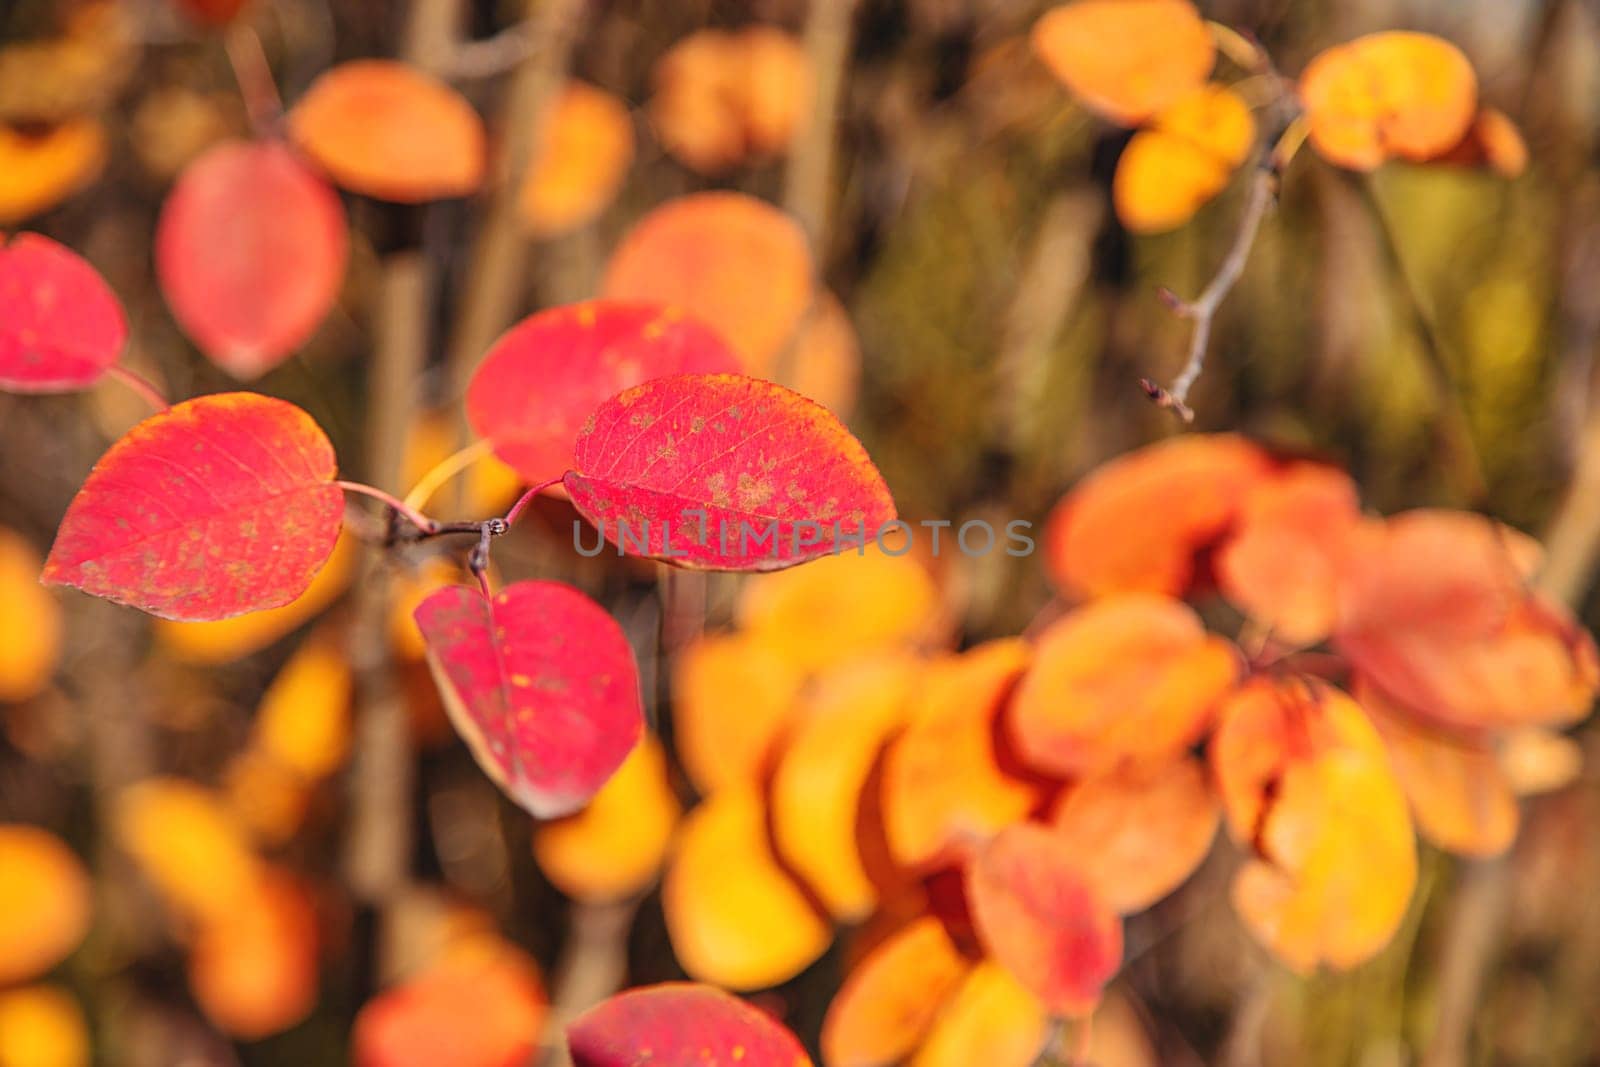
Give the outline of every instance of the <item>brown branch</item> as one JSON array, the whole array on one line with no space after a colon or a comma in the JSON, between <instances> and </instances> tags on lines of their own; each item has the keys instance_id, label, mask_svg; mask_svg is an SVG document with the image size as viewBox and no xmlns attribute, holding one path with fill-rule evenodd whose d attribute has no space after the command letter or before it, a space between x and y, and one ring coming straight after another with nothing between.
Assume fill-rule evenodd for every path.
<instances>
[{"instance_id":1,"label":"brown branch","mask_svg":"<svg viewBox=\"0 0 1600 1067\"><path fill-rule=\"evenodd\" d=\"M546 1067L568 1067L572 1062L567 1048L564 1029L576 1017L622 988L627 976L627 934L632 925L639 901L635 899L610 903L578 903L574 905L568 938L556 970L553 998L541 1047L546 1052L534 1060Z\"/></svg>"},{"instance_id":2,"label":"brown branch","mask_svg":"<svg viewBox=\"0 0 1600 1067\"><path fill-rule=\"evenodd\" d=\"M470 263L463 304L451 339L447 372L450 399L462 397L486 349L510 323L519 303L528 241L518 219L518 202L525 174L541 140L550 102L562 85L584 8L583 0L528 0L528 37L538 45L521 56L506 92L501 151Z\"/></svg>"},{"instance_id":3,"label":"brown branch","mask_svg":"<svg viewBox=\"0 0 1600 1067\"><path fill-rule=\"evenodd\" d=\"M803 34L803 44L814 76L814 89L809 121L793 148L785 176L784 207L801 224L820 259L828 228L829 198L837 137L837 119L844 78L848 66L853 18L858 0L813 0Z\"/></svg>"},{"instance_id":4,"label":"brown branch","mask_svg":"<svg viewBox=\"0 0 1600 1067\"><path fill-rule=\"evenodd\" d=\"M1191 321L1193 325L1186 362L1170 387L1163 387L1146 377L1140 383L1150 398L1159 406L1172 409L1186 422L1193 422L1194 413L1188 404L1189 392L1202 372L1216 313L1242 274L1266 213L1275 202L1279 185L1279 177L1269 152L1261 160L1253 176L1234 240L1217 272L1197 298L1186 301L1163 289L1164 299L1176 314Z\"/></svg>"}]
</instances>

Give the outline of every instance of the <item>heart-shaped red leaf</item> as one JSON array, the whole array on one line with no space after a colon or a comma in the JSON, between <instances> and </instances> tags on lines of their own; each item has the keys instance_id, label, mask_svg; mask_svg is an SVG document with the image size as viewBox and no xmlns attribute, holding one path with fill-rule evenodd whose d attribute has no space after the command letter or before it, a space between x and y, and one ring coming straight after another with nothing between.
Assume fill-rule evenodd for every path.
<instances>
[{"instance_id":1,"label":"heart-shaped red leaf","mask_svg":"<svg viewBox=\"0 0 1600 1067\"><path fill-rule=\"evenodd\" d=\"M969 904L981 939L991 956L1032 992L1051 1013L1076 1017L1091 1013L1099 1000L1101 989L1120 967L1123 949L1122 921L1093 888L1092 879L1075 865L1065 839L1034 823L1017 823L992 839L966 872Z\"/></svg>"},{"instance_id":2,"label":"heart-shaped red leaf","mask_svg":"<svg viewBox=\"0 0 1600 1067\"><path fill-rule=\"evenodd\" d=\"M489 351L473 378L466 396L467 416L475 432L491 441L496 455L532 484L560 476L569 466L575 440L585 420L602 401L620 391L650 379L672 374L733 372L739 360L712 329L677 310L627 302L595 301L551 309L532 315L504 334Z\"/></svg>"},{"instance_id":3,"label":"heart-shaped red leaf","mask_svg":"<svg viewBox=\"0 0 1600 1067\"><path fill-rule=\"evenodd\" d=\"M470 586L449 586L430 595L414 613L450 717L485 772L521 806L537 817L557 817L581 809L618 769L642 734L643 714L637 672L629 644L617 623L595 603L569 586L544 580L515 583L489 599Z\"/></svg>"},{"instance_id":4,"label":"heart-shaped red leaf","mask_svg":"<svg viewBox=\"0 0 1600 1067\"><path fill-rule=\"evenodd\" d=\"M225 393L183 402L140 423L106 452L68 508L42 574L45 582L69 586L167 618L186 621L213 620L284 605L304 592L333 550L342 522L343 494L333 483L337 465L331 443L308 414L288 402L252 393Z\"/></svg>"},{"instance_id":5,"label":"heart-shaped red leaf","mask_svg":"<svg viewBox=\"0 0 1600 1067\"><path fill-rule=\"evenodd\" d=\"M798 1040L782 1025L752 1005L713 987L691 983L668 983L630 990L607 1000L577 1017L567 1028L568 1041L575 1067L735 1067L744 1063L756 1067L810 1067L811 1062Z\"/></svg>"},{"instance_id":6,"label":"heart-shaped red leaf","mask_svg":"<svg viewBox=\"0 0 1600 1067\"><path fill-rule=\"evenodd\" d=\"M602 402L579 434L573 467L563 480L574 506L618 548L690 567L735 570L775 570L871 541L896 516L893 499L865 450L833 413L795 392L765 380L726 374L671 376L646 382Z\"/></svg>"},{"instance_id":7,"label":"heart-shaped red leaf","mask_svg":"<svg viewBox=\"0 0 1600 1067\"><path fill-rule=\"evenodd\" d=\"M336 193L280 142L218 144L186 168L163 207L155 239L155 266L162 291L182 329L211 360L239 379L255 378L283 360L310 336L334 305L343 278L348 248L346 217Z\"/></svg>"},{"instance_id":8,"label":"heart-shaped red leaf","mask_svg":"<svg viewBox=\"0 0 1600 1067\"><path fill-rule=\"evenodd\" d=\"M66 247L36 233L21 233L7 245L0 241L0 389L29 393L55 393L83 389L95 383L118 359L127 337L126 322L118 300L94 268Z\"/></svg>"}]
</instances>

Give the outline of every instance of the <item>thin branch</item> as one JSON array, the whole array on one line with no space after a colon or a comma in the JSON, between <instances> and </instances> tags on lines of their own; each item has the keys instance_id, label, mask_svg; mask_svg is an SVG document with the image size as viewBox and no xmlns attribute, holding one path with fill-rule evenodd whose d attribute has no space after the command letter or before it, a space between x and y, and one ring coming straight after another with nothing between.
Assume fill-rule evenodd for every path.
<instances>
[{"instance_id":1,"label":"thin branch","mask_svg":"<svg viewBox=\"0 0 1600 1067\"><path fill-rule=\"evenodd\" d=\"M140 396L157 412L167 411L171 405L160 389L146 378L119 363L108 368L107 376L121 383Z\"/></svg>"},{"instance_id":2,"label":"thin branch","mask_svg":"<svg viewBox=\"0 0 1600 1067\"><path fill-rule=\"evenodd\" d=\"M1234 240L1218 271L1198 297L1186 302L1164 289L1163 297L1175 313L1193 323L1186 362L1170 387L1163 387L1146 377L1140 383L1149 397L1159 406L1172 409L1186 422L1193 422L1194 413L1188 405L1189 392L1202 372L1215 316L1220 306L1241 276L1265 215L1275 201L1279 184L1279 175L1272 165L1272 155L1264 156L1253 177Z\"/></svg>"},{"instance_id":3,"label":"thin branch","mask_svg":"<svg viewBox=\"0 0 1600 1067\"><path fill-rule=\"evenodd\" d=\"M431 535L439 533L439 523L392 494L373 486L351 481L337 480L333 484L346 491L364 495L381 502L403 517L424 534Z\"/></svg>"},{"instance_id":4,"label":"thin branch","mask_svg":"<svg viewBox=\"0 0 1600 1067\"><path fill-rule=\"evenodd\" d=\"M556 477L528 488L518 499L507 512L502 521L507 528L514 525L536 496L544 490L562 482L562 477Z\"/></svg>"}]
</instances>

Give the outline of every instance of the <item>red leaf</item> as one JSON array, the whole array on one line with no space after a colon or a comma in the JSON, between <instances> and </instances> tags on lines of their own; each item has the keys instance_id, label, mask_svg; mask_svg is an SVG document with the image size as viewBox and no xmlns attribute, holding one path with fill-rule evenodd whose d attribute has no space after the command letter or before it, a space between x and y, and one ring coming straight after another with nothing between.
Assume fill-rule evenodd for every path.
<instances>
[{"instance_id":1,"label":"red leaf","mask_svg":"<svg viewBox=\"0 0 1600 1067\"><path fill-rule=\"evenodd\" d=\"M578 437L574 468L563 481L575 507L619 547L686 566L730 570L775 570L825 555L863 535L869 541L896 516L892 497L866 452L831 412L794 392L770 382L736 375L684 375L651 380L608 399L594 412Z\"/></svg>"},{"instance_id":2,"label":"red leaf","mask_svg":"<svg viewBox=\"0 0 1600 1067\"><path fill-rule=\"evenodd\" d=\"M119 357L128 335L124 315L115 295L92 266L61 244L37 234L23 232L6 245L0 242L0 389L28 393L54 393L82 389L94 384Z\"/></svg>"},{"instance_id":3,"label":"red leaf","mask_svg":"<svg viewBox=\"0 0 1600 1067\"><path fill-rule=\"evenodd\" d=\"M968 896L980 937L990 954L1054 1014L1077 1016L1089 1014L1099 1001L1101 989L1115 974L1122 960L1123 940L1121 920L1097 894L1089 877L1073 863L1065 840L1034 822L1012 825L992 839L967 872Z\"/></svg>"},{"instance_id":4,"label":"red leaf","mask_svg":"<svg viewBox=\"0 0 1600 1067\"><path fill-rule=\"evenodd\" d=\"M467 390L467 416L475 431L492 442L496 454L532 484L562 475L571 463L574 443L585 420L607 397L649 379L673 374L734 372L738 360L712 329L681 312L652 305L597 300L553 309L530 316L501 337L485 357Z\"/></svg>"},{"instance_id":5,"label":"red leaf","mask_svg":"<svg viewBox=\"0 0 1600 1067\"><path fill-rule=\"evenodd\" d=\"M251 379L274 367L310 336L335 303L344 274L348 245L345 215L337 195L280 143L232 141L211 148L184 171L161 211L155 242L155 262L161 289L179 324L209 358L237 378Z\"/></svg>"},{"instance_id":6,"label":"red leaf","mask_svg":"<svg viewBox=\"0 0 1600 1067\"><path fill-rule=\"evenodd\" d=\"M284 605L303 593L331 553L342 523L343 493L332 481L337 467L330 442L309 415L290 403L253 393L226 393L189 400L142 422L106 451L69 507L42 573L46 583L67 585L167 618L188 621L213 620Z\"/></svg>"},{"instance_id":7,"label":"red leaf","mask_svg":"<svg viewBox=\"0 0 1600 1067\"><path fill-rule=\"evenodd\" d=\"M431 594L413 613L428 649L428 657L453 722L485 772L520 805L539 818L557 817L581 809L619 768L641 735L643 719L639 682L631 650L619 626L599 606L569 586L544 580L513 583L489 601L475 588L453 585Z\"/></svg>"},{"instance_id":8,"label":"red leaf","mask_svg":"<svg viewBox=\"0 0 1600 1067\"><path fill-rule=\"evenodd\" d=\"M779 1023L752 1005L713 987L691 983L668 983L626 991L583 1013L567 1027L567 1037L575 1067L753 1067L810 1067L811 1062L797 1039Z\"/></svg>"}]
</instances>

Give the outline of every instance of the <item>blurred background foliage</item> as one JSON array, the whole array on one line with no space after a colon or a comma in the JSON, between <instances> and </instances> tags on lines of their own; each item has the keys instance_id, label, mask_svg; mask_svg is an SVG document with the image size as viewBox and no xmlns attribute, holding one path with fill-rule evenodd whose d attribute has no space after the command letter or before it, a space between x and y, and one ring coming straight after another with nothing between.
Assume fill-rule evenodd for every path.
<instances>
[{"instance_id":1,"label":"blurred background foliage","mask_svg":"<svg viewBox=\"0 0 1600 1067\"><path fill-rule=\"evenodd\" d=\"M1046 5L1018 0L858 0L846 57L818 263L859 333L862 389L851 419L908 517L1041 519L1074 479L1108 457L1183 428L1142 394L1138 378L1169 379L1181 363L1189 329L1162 305L1160 287L1193 296L1211 275L1233 236L1243 180L1170 235L1132 237L1107 208L1111 166L1128 135L1077 109L1025 48L1026 32ZM1339 171L1302 151L1216 328L1209 365L1193 398L1199 429L1233 429L1347 465L1376 511L1439 504L1480 509L1537 534L1549 518L1585 447L1600 321L1600 189L1594 155L1600 94L1600 7L1589 0L1211 0L1205 15L1253 34L1291 76L1319 49L1374 29L1423 28L1460 44L1479 73L1483 100L1508 112L1527 136L1531 164L1517 181L1462 169L1392 165L1369 177ZM184 984L182 954L161 939L149 899L105 834L112 791L157 772L216 782L249 736L251 711L292 649L287 639L221 668L183 662L128 611L66 596L70 640L56 685L28 701L0 704L0 819L53 826L92 862L100 922L64 976L94 1020L104 1063L341 1063L351 1015L375 986L372 916L337 891L345 782L335 774L311 798L314 815L279 851L296 868L315 873L346 941L327 957L322 997L307 1023L260 1043L228 1043L200 1022ZM222 43L162 1L4 0L0 10L0 146L88 122L87 144L61 143L55 166L84 168L83 188L40 215L29 209L29 176L0 161L0 224L52 234L100 266L128 308L137 365L185 396L233 386L175 328L151 274L151 231L173 177L212 142L249 131ZM1224 874L1204 869L1181 899L1130 926L1130 974L1161 1062L1405 1064L1433 1018L1436 976L1461 948L1452 918L1476 871L1430 853L1408 925L1380 960L1350 975L1299 981L1258 966L1221 899ZM1600 955L1600 782L1591 771L1577 786L1540 801L1517 848L1503 943L1491 951L1476 1063L1600 1063L1593 1020ZM518 313L594 294L607 252L645 210L692 189L732 188L785 204L787 158L702 178L660 150L644 113L655 60L694 29L769 23L803 34L813 10L804 0L584 0L570 70L632 105L640 150L616 202L590 227L534 244L515 287ZM437 274L419 405L455 417L446 342L467 290L480 204L450 200L415 212L352 199L353 255L339 307L302 351L252 386L304 405L329 432L347 469L366 470L367 368L385 255L416 242ZM430 708L413 716L425 746L406 818L419 844L412 875L477 900L548 969L572 935L568 905L533 865L526 821L485 782ZM93 458L140 414L135 398L107 389L87 399L0 397L0 521L42 548ZM379 0L258 0L248 11L287 102L335 61L404 51L407 4ZM659 659L682 607L649 568L575 560L564 540L570 514L542 504L536 531L507 545L502 566L518 573L579 574L637 638L651 707L667 692ZM1049 599L1037 557L994 561L966 581L965 640L1021 633ZM839 947L779 993L802 1035L813 1039L846 957ZM626 943L630 982L678 976L653 897ZM502 43L524 13L508 0L444 0L468 40ZM509 66L488 52L453 79L497 129ZM704 594L713 627L729 616L736 579L712 577ZM406 676L406 692L426 704L427 678ZM1241 1052L1242 1032L1265 1034L1263 1052Z\"/></svg>"}]
</instances>

